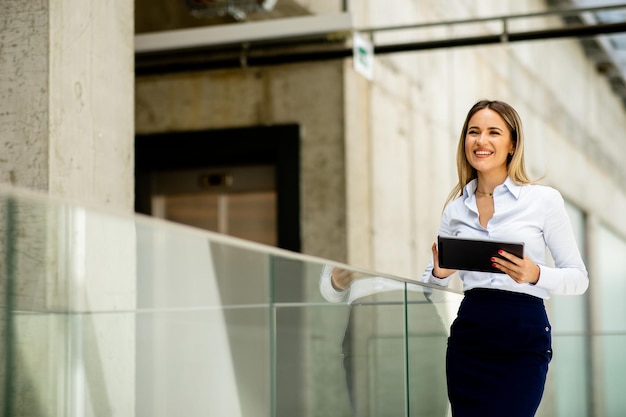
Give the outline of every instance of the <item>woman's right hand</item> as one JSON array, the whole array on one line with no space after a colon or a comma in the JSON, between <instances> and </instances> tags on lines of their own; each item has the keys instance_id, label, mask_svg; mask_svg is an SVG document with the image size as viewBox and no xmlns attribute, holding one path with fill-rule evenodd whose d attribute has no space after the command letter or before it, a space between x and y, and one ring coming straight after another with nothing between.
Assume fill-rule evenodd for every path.
<instances>
[{"instance_id":1,"label":"woman's right hand","mask_svg":"<svg viewBox=\"0 0 626 417\"><path fill-rule=\"evenodd\" d=\"M443 279L448 277L457 271L456 270L450 269L440 268L438 260L439 259L438 255L438 251L436 242L432 244L433 265L432 275L436 278Z\"/></svg>"}]
</instances>

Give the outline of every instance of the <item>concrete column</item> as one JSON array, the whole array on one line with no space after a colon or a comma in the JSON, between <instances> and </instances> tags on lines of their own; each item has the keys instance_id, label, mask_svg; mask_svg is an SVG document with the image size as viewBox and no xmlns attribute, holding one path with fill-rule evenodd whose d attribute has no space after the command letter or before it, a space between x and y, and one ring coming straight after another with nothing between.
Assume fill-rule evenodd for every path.
<instances>
[{"instance_id":1,"label":"concrete column","mask_svg":"<svg viewBox=\"0 0 626 417\"><path fill-rule=\"evenodd\" d=\"M0 338L10 337L10 343L2 343L0 355L0 381L10 385L11 391L4 389L0 405L6 414L18 416L69 415L134 415L134 316L118 311L132 311L135 301L135 227L132 221L72 208L25 200L10 204L0 197L0 262L5 264L9 253L16 266L10 271L3 270L0 282L0 300L6 301L6 290L10 287L12 320L5 320L3 303ZM83 205L107 208L126 213L133 211L134 73L134 29L133 0L0 0L0 183L31 189ZM14 235L7 236L6 212L13 212ZM7 358L11 364L7 369L3 364Z\"/></svg>"},{"instance_id":2,"label":"concrete column","mask_svg":"<svg viewBox=\"0 0 626 417\"><path fill-rule=\"evenodd\" d=\"M0 6L0 155L0 182L38 190L75 201L129 211L133 209L134 64L133 33L133 0L84 1L56 0L23 1L3 0Z\"/></svg>"}]
</instances>

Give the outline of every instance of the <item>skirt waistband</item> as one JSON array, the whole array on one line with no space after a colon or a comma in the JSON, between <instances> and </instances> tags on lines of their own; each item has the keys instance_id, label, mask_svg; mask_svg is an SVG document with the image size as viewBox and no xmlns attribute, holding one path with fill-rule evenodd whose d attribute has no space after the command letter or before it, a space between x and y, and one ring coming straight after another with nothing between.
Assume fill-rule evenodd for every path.
<instances>
[{"instance_id":1,"label":"skirt waistband","mask_svg":"<svg viewBox=\"0 0 626 417\"><path fill-rule=\"evenodd\" d=\"M516 292L497 289L485 288L473 288L464 293L465 297L468 298L483 301L489 301L513 303L521 303L528 304L543 305L544 301L543 299L532 295Z\"/></svg>"}]
</instances>

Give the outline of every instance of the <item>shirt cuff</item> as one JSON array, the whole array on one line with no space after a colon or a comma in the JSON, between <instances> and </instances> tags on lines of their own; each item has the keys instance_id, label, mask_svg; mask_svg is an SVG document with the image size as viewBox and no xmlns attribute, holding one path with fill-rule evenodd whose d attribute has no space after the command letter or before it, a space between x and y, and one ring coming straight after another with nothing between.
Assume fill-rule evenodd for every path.
<instances>
[{"instance_id":1,"label":"shirt cuff","mask_svg":"<svg viewBox=\"0 0 626 417\"><path fill-rule=\"evenodd\" d=\"M449 276L445 278L437 278L433 273L433 269L429 274L428 282L434 284L444 287L448 287L450 282L451 276Z\"/></svg>"},{"instance_id":2,"label":"shirt cuff","mask_svg":"<svg viewBox=\"0 0 626 417\"><path fill-rule=\"evenodd\" d=\"M556 290L558 288L561 278L559 271L555 269L546 267L539 265L540 271L539 280L533 285L543 289L549 292Z\"/></svg>"},{"instance_id":3,"label":"shirt cuff","mask_svg":"<svg viewBox=\"0 0 626 417\"><path fill-rule=\"evenodd\" d=\"M326 265L324 269L320 278L320 292L325 299L330 302L339 302L343 301L345 297L348 290L338 290L333 287L331 274L332 270L332 266Z\"/></svg>"}]
</instances>

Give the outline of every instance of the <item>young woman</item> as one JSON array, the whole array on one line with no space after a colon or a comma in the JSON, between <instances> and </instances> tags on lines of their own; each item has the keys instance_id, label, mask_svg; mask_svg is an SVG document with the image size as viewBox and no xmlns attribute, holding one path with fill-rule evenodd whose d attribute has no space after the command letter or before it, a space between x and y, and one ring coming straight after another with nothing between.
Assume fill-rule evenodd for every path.
<instances>
[{"instance_id":1,"label":"young woman","mask_svg":"<svg viewBox=\"0 0 626 417\"><path fill-rule=\"evenodd\" d=\"M475 104L468 113L461 132L457 154L458 183L449 196L442 217L439 234L445 236L501 241L524 242L524 255L522 259L504 251L490 260L502 273L459 271L465 295L450 331L446 360L448 395L454 417L481 416L529 417L534 415L542 398L548 366L552 356L551 329L543 302L551 294L583 294L588 286L588 278L560 192L550 187L534 184L527 176L524 163L524 141L521 121L516 111L505 102L484 100ZM437 244L432 245L433 260L425 272L423 281L446 286L455 270L439 268ZM550 250L556 266L546 266L546 248Z\"/></svg>"}]
</instances>

